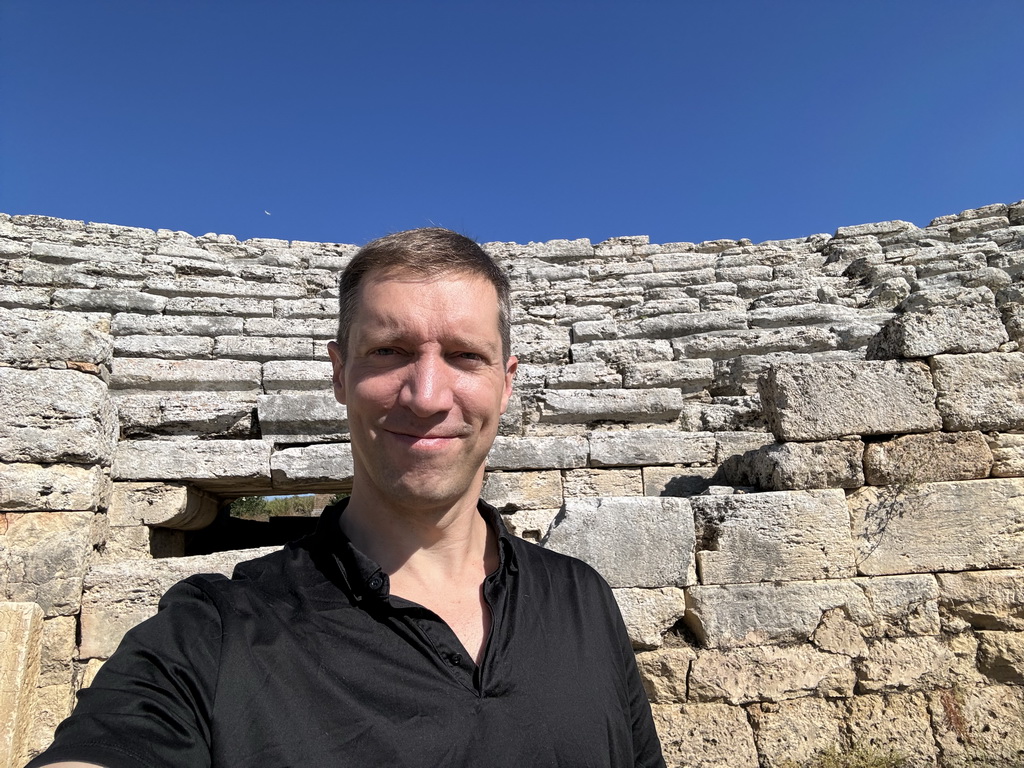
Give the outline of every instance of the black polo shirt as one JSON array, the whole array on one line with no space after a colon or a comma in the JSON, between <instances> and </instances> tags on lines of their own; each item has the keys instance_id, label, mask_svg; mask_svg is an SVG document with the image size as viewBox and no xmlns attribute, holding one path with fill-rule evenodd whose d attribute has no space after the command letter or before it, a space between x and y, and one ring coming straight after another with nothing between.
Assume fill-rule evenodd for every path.
<instances>
[{"instance_id":1,"label":"black polo shirt","mask_svg":"<svg viewBox=\"0 0 1024 768\"><path fill-rule=\"evenodd\" d=\"M516 768L547 766L665 766L625 628L609 587L588 565L508 535L495 509L481 502L480 511L499 533L499 568L485 579L484 596L493 616L483 662L478 668L450 628L435 613L389 593L388 575L344 538L339 523L344 504L326 509L315 534L265 557L239 564L230 580L218 575L192 576L166 592L157 615L130 631L89 688L81 691L75 713L58 728L55 744L28 767L64 760L94 762L109 768L345 766L490 766Z\"/></svg>"}]
</instances>

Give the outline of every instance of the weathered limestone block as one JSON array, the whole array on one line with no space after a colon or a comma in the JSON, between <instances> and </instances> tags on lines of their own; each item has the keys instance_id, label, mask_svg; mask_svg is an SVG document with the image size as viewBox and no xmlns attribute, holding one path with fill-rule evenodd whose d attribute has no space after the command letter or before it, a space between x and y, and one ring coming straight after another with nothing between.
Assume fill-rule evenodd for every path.
<instances>
[{"instance_id":1,"label":"weathered limestone block","mask_svg":"<svg viewBox=\"0 0 1024 768\"><path fill-rule=\"evenodd\" d=\"M704 358L721 359L741 355L761 355L779 352L793 352L804 353L821 352L837 349L838 341L836 335L829 330L821 327L808 327L713 331L674 339L671 344L679 357L685 359Z\"/></svg>"},{"instance_id":2,"label":"weathered limestone block","mask_svg":"<svg viewBox=\"0 0 1024 768\"><path fill-rule=\"evenodd\" d=\"M775 442L774 434L766 432L755 432L751 431L739 432L726 431L715 433L716 447L715 463L721 465L735 458L745 456Z\"/></svg>"},{"instance_id":3,"label":"weathered limestone block","mask_svg":"<svg viewBox=\"0 0 1024 768\"><path fill-rule=\"evenodd\" d=\"M102 365L109 363L113 348L110 332L110 316L102 313L70 312L0 308L0 359L6 363L25 365L44 365L49 362L74 361Z\"/></svg>"},{"instance_id":4,"label":"weathered limestone block","mask_svg":"<svg viewBox=\"0 0 1024 768\"><path fill-rule=\"evenodd\" d=\"M758 759L751 728L742 709L724 704L685 704L680 705L654 705L652 710L668 768L757 768Z\"/></svg>"},{"instance_id":5,"label":"weathered limestone block","mask_svg":"<svg viewBox=\"0 0 1024 768\"><path fill-rule=\"evenodd\" d=\"M988 570L958 573L936 573L940 594L940 607L944 630L951 632L959 632L970 628L984 630L999 630L1024 632L1024 570Z\"/></svg>"},{"instance_id":6,"label":"weathered limestone block","mask_svg":"<svg viewBox=\"0 0 1024 768\"><path fill-rule=\"evenodd\" d=\"M718 471L718 467L659 467L644 467L642 471L644 488L642 493L646 496L694 496L703 493L711 485L712 479Z\"/></svg>"},{"instance_id":7,"label":"weathered limestone block","mask_svg":"<svg viewBox=\"0 0 1024 768\"><path fill-rule=\"evenodd\" d=\"M333 390L293 392L258 396L257 408L260 430L263 438L278 443L297 443L326 442L338 439L348 434L347 409L336 400Z\"/></svg>"},{"instance_id":8,"label":"weathered limestone block","mask_svg":"<svg viewBox=\"0 0 1024 768\"><path fill-rule=\"evenodd\" d=\"M354 470L350 443L322 443L301 447L293 447L274 451L270 458L270 467L274 488L279 489L301 488L326 485L330 489L339 485L345 485L351 482Z\"/></svg>"},{"instance_id":9,"label":"weathered limestone block","mask_svg":"<svg viewBox=\"0 0 1024 768\"><path fill-rule=\"evenodd\" d=\"M277 279L273 282L262 282L221 275L213 278L176 275L174 279L154 278L146 281L145 288L151 293L175 297L241 297L261 299L272 298L306 298L305 286L286 282L288 270L276 270Z\"/></svg>"},{"instance_id":10,"label":"weathered limestone block","mask_svg":"<svg viewBox=\"0 0 1024 768\"><path fill-rule=\"evenodd\" d=\"M770 445L759 450L750 461L750 476L756 485L767 490L787 490L845 488L855 488L864 484L863 465L864 443L859 440L833 440L828 441L804 443L794 442Z\"/></svg>"},{"instance_id":11,"label":"weathered limestone block","mask_svg":"<svg viewBox=\"0 0 1024 768\"><path fill-rule=\"evenodd\" d=\"M1 285L0 290L0 307L9 308L38 309L48 309L50 305L50 291L46 288L26 288L10 285ZM0 241L0 252L4 246Z\"/></svg>"},{"instance_id":12,"label":"weathered limestone block","mask_svg":"<svg viewBox=\"0 0 1024 768\"><path fill-rule=\"evenodd\" d=\"M77 654L77 618L72 616L49 618L44 621L39 673L33 710L32 726L28 742L28 754L35 755L51 743L56 726L69 715L74 703L74 681L76 670L74 660Z\"/></svg>"},{"instance_id":13,"label":"weathered limestone block","mask_svg":"<svg viewBox=\"0 0 1024 768\"><path fill-rule=\"evenodd\" d=\"M134 358L118 358L113 361L109 385L112 390L175 391L260 392L262 378L260 363L231 360L169 360Z\"/></svg>"},{"instance_id":14,"label":"weathered limestone block","mask_svg":"<svg viewBox=\"0 0 1024 768\"><path fill-rule=\"evenodd\" d=\"M151 315L121 312L113 316L111 323L111 332L116 336L142 335L189 336L204 336L211 337L223 335L241 335L243 328L243 319L229 316Z\"/></svg>"},{"instance_id":15,"label":"weathered limestone block","mask_svg":"<svg viewBox=\"0 0 1024 768\"><path fill-rule=\"evenodd\" d=\"M780 440L824 440L850 435L888 434L939 430L941 423L935 404L935 393L927 368L919 364L894 361L864 361L796 364L782 364L774 368L761 380L759 387L769 427Z\"/></svg>"},{"instance_id":16,"label":"weathered limestone block","mask_svg":"<svg viewBox=\"0 0 1024 768\"><path fill-rule=\"evenodd\" d=\"M782 702L754 704L747 708L747 713L753 725L757 749L764 768L790 768L795 764L800 765L809 764L816 755L829 750L840 751L843 745L844 725L844 709L841 702L814 697L806 697Z\"/></svg>"},{"instance_id":17,"label":"weathered limestone block","mask_svg":"<svg viewBox=\"0 0 1024 768\"><path fill-rule=\"evenodd\" d=\"M502 518L508 529L512 534L529 541L538 542L546 535L552 522L561 508L542 509L517 510L513 513L503 514Z\"/></svg>"},{"instance_id":18,"label":"weathered limestone block","mask_svg":"<svg viewBox=\"0 0 1024 768\"><path fill-rule=\"evenodd\" d=\"M612 590L623 617L632 645L634 649L652 649L661 647L666 633L673 628L685 612L685 594L683 590L674 587L654 588L620 588Z\"/></svg>"},{"instance_id":19,"label":"weathered limestone block","mask_svg":"<svg viewBox=\"0 0 1024 768\"><path fill-rule=\"evenodd\" d=\"M917 228L913 223L900 220L889 221L850 226L839 227L834 234L833 238L855 238L869 236L886 236L900 233Z\"/></svg>"},{"instance_id":20,"label":"weathered limestone block","mask_svg":"<svg viewBox=\"0 0 1024 768\"><path fill-rule=\"evenodd\" d=\"M5 531L0 537L0 599L18 602L34 602L40 605L46 616L71 615L79 610L86 561L93 544L93 512L61 512L57 513L7 513L0 516L0 531Z\"/></svg>"},{"instance_id":21,"label":"weathered limestone block","mask_svg":"<svg viewBox=\"0 0 1024 768\"><path fill-rule=\"evenodd\" d=\"M593 340L618 338L620 325L608 317L597 320L583 320L573 323L571 337L574 342L579 343Z\"/></svg>"},{"instance_id":22,"label":"weathered limestone block","mask_svg":"<svg viewBox=\"0 0 1024 768\"><path fill-rule=\"evenodd\" d=\"M702 584L730 584L782 580L795 580L850 577L855 573L853 544L847 529L848 513L843 492L839 490L811 490L804 491L693 497L691 501L696 520L697 549L696 560Z\"/></svg>"},{"instance_id":23,"label":"weathered limestone block","mask_svg":"<svg viewBox=\"0 0 1024 768\"><path fill-rule=\"evenodd\" d=\"M712 331L743 329L747 329L747 316L745 312L731 311L712 311L695 313L663 314L640 320L631 336L642 338L675 338Z\"/></svg>"},{"instance_id":24,"label":"weathered limestone block","mask_svg":"<svg viewBox=\"0 0 1024 768\"><path fill-rule=\"evenodd\" d=\"M244 319L244 334L248 336L279 337L301 337L333 340L337 333L337 321L330 319L305 319L301 322L296 322L292 319L256 317Z\"/></svg>"},{"instance_id":25,"label":"weathered limestone block","mask_svg":"<svg viewBox=\"0 0 1024 768\"><path fill-rule=\"evenodd\" d=\"M972 688L966 687L934 692L927 695L930 710L932 731L940 753L943 766L1018 766L1024 758L1024 687L995 685L990 687Z\"/></svg>"},{"instance_id":26,"label":"weathered limestone block","mask_svg":"<svg viewBox=\"0 0 1024 768\"><path fill-rule=\"evenodd\" d=\"M115 390L112 394L112 402L117 410L121 438L143 438L153 436L176 436L199 435L208 438L243 438L251 436L254 430L253 415L257 402L257 395L243 392L169 392L123 392Z\"/></svg>"},{"instance_id":27,"label":"weathered limestone block","mask_svg":"<svg viewBox=\"0 0 1024 768\"><path fill-rule=\"evenodd\" d=\"M1018 685L1024 684L1024 633L1000 631L984 631L978 633L977 661L979 670L994 682L999 683Z\"/></svg>"},{"instance_id":28,"label":"weathered limestone block","mask_svg":"<svg viewBox=\"0 0 1024 768\"><path fill-rule=\"evenodd\" d=\"M499 436L495 439L487 459L487 467L492 470L555 469L567 469L587 466L589 453L589 440L585 437L574 436L556 437L536 437L514 438Z\"/></svg>"},{"instance_id":29,"label":"weathered limestone block","mask_svg":"<svg viewBox=\"0 0 1024 768\"><path fill-rule=\"evenodd\" d=\"M561 473L557 470L532 472L487 472L481 496L503 513L509 513L526 509L544 509L557 508L561 506L563 498Z\"/></svg>"},{"instance_id":30,"label":"weathered limestone block","mask_svg":"<svg viewBox=\"0 0 1024 768\"><path fill-rule=\"evenodd\" d=\"M689 681L689 692L692 699L698 701L722 701L735 705L757 702L775 702L807 696L847 697L853 694L855 676L849 657L819 651L809 646L802 645L783 648L772 646L702 651L692 663Z\"/></svg>"},{"instance_id":31,"label":"weathered limestone block","mask_svg":"<svg viewBox=\"0 0 1024 768\"><path fill-rule=\"evenodd\" d=\"M758 392L758 380L774 366L785 363L801 364L811 362L855 361L864 359L863 351L834 350L825 352L803 354L788 352L780 352L763 355L741 355L714 361L714 380L710 389L717 395L752 395Z\"/></svg>"},{"instance_id":32,"label":"weathered limestone block","mask_svg":"<svg viewBox=\"0 0 1024 768\"><path fill-rule=\"evenodd\" d=\"M69 682L37 687L34 693L33 715L26 748L22 761L14 764L21 766L25 760L36 756L52 743L56 727L71 714L75 701L73 685Z\"/></svg>"},{"instance_id":33,"label":"weathered limestone block","mask_svg":"<svg viewBox=\"0 0 1024 768\"><path fill-rule=\"evenodd\" d=\"M945 430L950 431L980 430L985 431L1024 431L1024 352L1002 353L955 355L940 355L932 358L931 365L938 397L937 403Z\"/></svg>"},{"instance_id":34,"label":"weathered limestone block","mask_svg":"<svg viewBox=\"0 0 1024 768\"><path fill-rule=\"evenodd\" d=\"M928 690L980 683L982 679L975 668L975 658L979 650L978 641L968 633L947 638L929 636L879 639L871 642L868 653L856 659L857 693L888 692L915 690Z\"/></svg>"},{"instance_id":35,"label":"weathered limestone block","mask_svg":"<svg viewBox=\"0 0 1024 768\"><path fill-rule=\"evenodd\" d=\"M0 602L0 766L21 766L28 755L33 724L36 684L39 672L43 627L43 616L39 606L29 602Z\"/></svg>"},{"instance_id":36,"label":"weathered limestone block","mask_svg":"<svg viewBox=\"0 0 1024 768\"><path fill-rule=\"evenodd\" d=\"M645 429L590 432L590 462L595 466L635 466L639 465L709 463L714 462L717 443L713 434L699 432L695 433L661 429Z\"/></svg>"},{"instance_id":37,"label":"weathered limestone block","mask_svg":"<svg viewBox=\"0 0 1024 768\"><path fill-rule=\"evenodd\" d=\"M226 315L236 317L272 317L274 313L274 301L270 300L254 298L192 297L175 296L169 299L164 311L166 315Z\"/></svg>"},{"instance_id":38,"label":"weathered limestone block","mask_svg":"<svg viewBox=\"0 0 1024 768\"><path fill-rule=\"evenodd\" d=\"M266 361L288 359L308 360L314 358L314 346L311 338L305 337L219 336L214 339L213 355L217 357L244 360Z\"/></svg>"},{"instance_id":39,"label":"weathered limestone block","mask_svg":"<svg viewBox=\"0 0 1024 768\"><path fill-rule=\"evenodd\" d=\"M693 566L694 533L691 509L688 500L669 497L623 497L608 498L566 499L562 512L555 521L543 542L548 548L580 558L598 570L613 587L648 587L683 586L694 583Z\"/></svg>"},{"instance_id":40,"label":"weathered limestone block","mask_svg":"<svg viewBox=\"0 0 1024 768\"><path fill-rule=\"evenodd\" d=\"M196 336L154 335L139 335L119 336L114 339L114 353L119 358L137 357L148 358L157 358L171 360L182 359L209 358L213 353L214 340L210 337Z\"/></svg>"},{"instance_id":41,"label":"weathered limestone block","mask_svg":"<svg viewBox=\"0 0 1024 768\"><path fill-rule=\"evenodd\" d=\"M0 406L0 461L11 462L108 464L116 439L117 421L107 396L107 387L100 378L72 370L25 370L0 367L0 389L5 395Z\"/></svg>"},{"instance_id":42,"label":"weathered limestone block","mask_svg":"<svg viewBox=\"0 0 1024 768\"><path fill-rule=\"evenodd\" d=\"M926 291L912 294L896 307L897 314L882 330L869 347L869 357L890 359L907 358L922 358L947 353L968 353L991 352L1008 340L1007 333L995 304L993 292L987 287L970 289Z\"/></svg>"},{"instance_id":43,"label":"weathered limestone block","mask_svg":"<svg viewBox=\"0 0 1024 768\"><path fill-rule=\"evenodd\" d=\"M635 339L633 340L603 340L572 344L570 348L571 361L577 363L602 361L616 367L622 367L630 363L668 361L674 360L671 342L663 339L650 340L646 339Z\"/></svg>"},{"instance_id":44,"label":"weathered limestone block","mask_svg":"<svg viewBox=\"0 0 1024 768\"><path fill-rule=\"evenodd\" d=\"M534 323L516 324L512 327L512 350L521 361L529 363L555 363L568 361L571 339L570 329L563 326Z\"/></svg>"},{"instance_id":45,"label":"weathered limestone block","mask_svg":"<svg viewBox=\"0 0 1024 768\"><path fill-rule=\"evenodd\" d=\"M863 574L887 574L1013 567L1024 564L1024 479L1008 478L957 482L929 483L913 486L863 487L848 497L853 533L858 549L858 569Z\"/></svg>"},{"instance_id":46,"label":"weathered limestone block","mask_svg":"<svg viewBox=\"0 0 1024 768\"><path fill-rule=\"evenodd\" d=\"M52 299L54 307L59 309L103 311L112 313L121 312L158 313L162 311L167 301L166 297L147 293L138 290L118 289L72 289L55 289Z\"/></svg>"},{"instance_id":47,"label":"weathered limestone block","mask_svg":"<svg viewBox=\"0 0 1024 768\"><path fill-rule=\"evenodd\" d=\"M540 420L547 423L586 423L600 420L638 422L669 421L678 418L683 402L683 396L678 389L659 388L639 390L547 390L541 393Z\"/></svg>"},{"instance_id":48,"label":"weathered limestone block","mask_svg":"<svg viewBox=\"0 0 1024 768\"><path fill-rule=\"evenodd\" d=\"M669 387L678 388L685 393L699 393L711 383L714 373L714 362L709 359L696 359L628 364L624 367L623 380L625 388L648 388Z\"/></svg>"},{"instance_id":49,"label":"weathered limestone block","mask_svg":"<svg viewBox=\"0 0 1024 768\"><path fill-rule=\"evenodd\" d=\"M902 485L927 482L979 479L988 477L993 464L993 454L983 434L979 432L961 432L957 433L931 433L903 436L884 442L867 444L864 454L864 471L867 484L874 485Z\"/></svg>"},{"instance_id":50,"label":"weathered limestone block","mask_svg":"<svg viewBox=\"0 0 1024 768\"><path fill-rule=\"evenodd\" d=\"M115 482L107 515L111 526L128 526L145 525L184 530L198 530L212 523L217 514L218 502L216 498L199 490L183 484Z\"/></svg>"},{"instance_id":51,"label":"weathered limestone block","mask_svg":"<svg viewBox=\"0 0 1024 768\"><path fill-rule=\"evenodd\" d=\"M566 498L592 497L644 496L641 469L620 470L590 469L576 469L564 472L564 494Z\"/></svg>"},{"instance_id":52,"label":"weathered limestone block","mask_svg":"<svg viewBox=\"0 0 1024 768\"><path fill-rule=\"evenodd\" d=\"M95 511L105 504L109 488L109 479L100 466L86 467L64 464L42 466L35 464L15 463L11 464L0 464L0 511Z\"/></svg>"},{"instance_id":53,"label":"weathered limestone block","mask_svg":"<svg viewBox=\"0 0 1024 768\"><path fill-rule=\"evenodd\" d=\"M855 658L864 657L868 652L868 647L860 627L850 619L844 608L835 608L824 612L819 623L810 638L814 646L822 650Z\"/></svg>"},{"instance_id":54,"label":"weathered limestone block","mask_svg":"<svg viewBox=\"0 0 1024 768\"><path fill-rule=\"evenodd\" d=\"M210 555L174 558L146 561L123 561L98 564L90 568L85 579L82 605L80 659L109 658L127 630L155 614L160 597L175 583L191 575L199 573L218 573L229 576L237 563L277 551L277 546L259 549L220 552Z\"/></svg>"},{"instance_id":55,"label":"weathered limestone block","mask_svg":"<svg viewBox=\"0 0 1024 768\"><path fill-rule=\"evenodd\" d=\"M688 647L672 647L637 654L637 663L645 689L652 704L681 704L687 702L687 680L690 664L696 657L696 652Z\"/></svg>"},{"instance_id":56,"label":"weathered limestone block","mask_svg":"<svg viewBox=\"0 0 1024 768\"><path fill-rule=\"evenodd\" d=\"M937 752L931 728L931 722L925 694L916 693L882 695L872 694L854 697L849 703L850 713L847 721L851 742L859 747L882 753L894 752L906 758L906 768L935 768L937 764Z\"/></svg>"},{"instance_id":57,"label":"weathered limestone block","mask_svg":"<svg viewBox=\"0 0 1024 768\"><path fill-rule=\"evenodd\" d=\"M542 386L551 389L576 389L588 387L622 389L623 376L603 362L591 362L589 363L574 363L545 369L545 374L541 382ZM521 365L517 374L517 385L521 386L523 382L522 373L524 365Z\"/></svg>"},{"instance_id":58,"label":"weathered limestone block","mask_svg":"<svg viewBox=\"0 0 1024 768\"><path fill-rule=\"evenodd\" d=\"M841 609L866 637L897 637L910 635L935 634L939 631L938 590L934 577L930 575L712 586L694 586L687 589L687 624L703 644L713 648L729 648L773 643L778 644L806 641L814 635L830 611Z\"/></svg>"},{"instance_id":59,"label":"weathered limestone block","mask_svg":"<svg viewBox=\"0 0 1024 768\"><path fill-rule=\"evenodd\" d=\"M238 440L163 439L123 442L118 445L112 468L112 479L140 481L144 480L197 481L200 485L224 487L242 483L250 490L269 486L271 444L264 441Z\"/></svg>"},{"instance_id":60,"label":"weathered limestone block","mask_svg":"<svg viewBox=\"0 0 1024 768\"><path fill-rule=\"evenodd\" d=\"M992 433L986 437L993 456L993 462L991 473L993 477L1019 477L1024 476L1024 435L1018 434L1010 434Z\"/></svg>"},{"instance_id":61,"label":"weathered limestone block","mask_svg":"<svg viewBox=\"0 0 1024 768\"><path fill-rule=\"evenodd\" d=\"M338 314L338 303L336 299L275 299L274 304L274 317L294 320L312 318L319 318L336 319Z\"/></svg>"},{"instance_id":62,"label":"weathered limestone block","mask_svg":"<svg viewBox=\"0 0 1024 768\"><path fill-rule=\"evenodd\" d=\"M264 363L262 367L262 387L267 394L278 394L295 391L316 390L331 390L332 368L330 362L325 360L275 360Z\"/></svg>"}]
</instances>

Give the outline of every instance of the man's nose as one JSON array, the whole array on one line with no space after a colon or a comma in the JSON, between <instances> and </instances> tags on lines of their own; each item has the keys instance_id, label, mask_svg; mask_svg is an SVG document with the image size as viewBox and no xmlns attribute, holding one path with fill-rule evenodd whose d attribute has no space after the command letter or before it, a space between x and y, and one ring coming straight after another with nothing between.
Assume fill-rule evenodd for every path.
<instances>
[{"instance_id":1,"label":"man's nose","mask_svg":"<svg viewBox=\"0 0 1024 768\"><path fill-rule=\"evenodd\" d=\"M418 416L425 417L450 410L453 404L452 380L453 372L445 360L433 355L417 356L407 368L406 375L399 398L399 404L409 409Z\"/></svg>"}]
</instances>

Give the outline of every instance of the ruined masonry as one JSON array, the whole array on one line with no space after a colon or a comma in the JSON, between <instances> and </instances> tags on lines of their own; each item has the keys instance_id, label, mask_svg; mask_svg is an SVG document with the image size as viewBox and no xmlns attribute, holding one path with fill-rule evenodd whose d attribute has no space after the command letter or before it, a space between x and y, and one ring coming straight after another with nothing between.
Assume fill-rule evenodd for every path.
<instances>
[{"instance_id":1,"label":"ruined masonry","mask_svg":"<svg viewBox=\"0 0 1024 768\"><path fill-rule=\"evenodd\" d=\"M651 244L646 237L486 245L511 273L515 299L514 348L521 362L515 396L490 457L484 495L501 509L513 532L589 561L610 580L628 625L671 767L775 768L828 748L874 747L907 755L911 766L1024 765L1024 392L1024 201L940 217L922 229L901 220L867 224L791 240ZM356 246L157 231L32 216L0 216L0 614L0 766L17 766L39 751L126 630L154 612L157 598L171 583L194 572L227 572L253 550L184 557L188 537L212 523L227 501L240 495L344 492L353 472L344 410L331 396L326 348L335 331L336 280Z\"/></svg>"}]
</instances>

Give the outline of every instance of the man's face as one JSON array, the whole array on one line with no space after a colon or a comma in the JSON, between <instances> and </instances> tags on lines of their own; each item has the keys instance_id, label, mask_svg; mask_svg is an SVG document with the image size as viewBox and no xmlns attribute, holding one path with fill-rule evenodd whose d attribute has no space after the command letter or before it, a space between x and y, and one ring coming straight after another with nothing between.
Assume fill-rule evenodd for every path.
<instances>
[{"instance_id":1,"label":"man's face","mask_svg":"<svg viewBox=\"0 0 1024 768\"><path fill-rule=\"evenodd\" d=\"M355 471L355 491L376 496L378 501L402 506L439 507L477 500L487 456L510 394L517 360L503 361L496 290L488 280L472 274L450 273L431 280L388 273L368 276L362 285L344 357L336 343L329 348L334 368L333 382L337 400L347 406Z\"/></svg>"}]
</instances>

